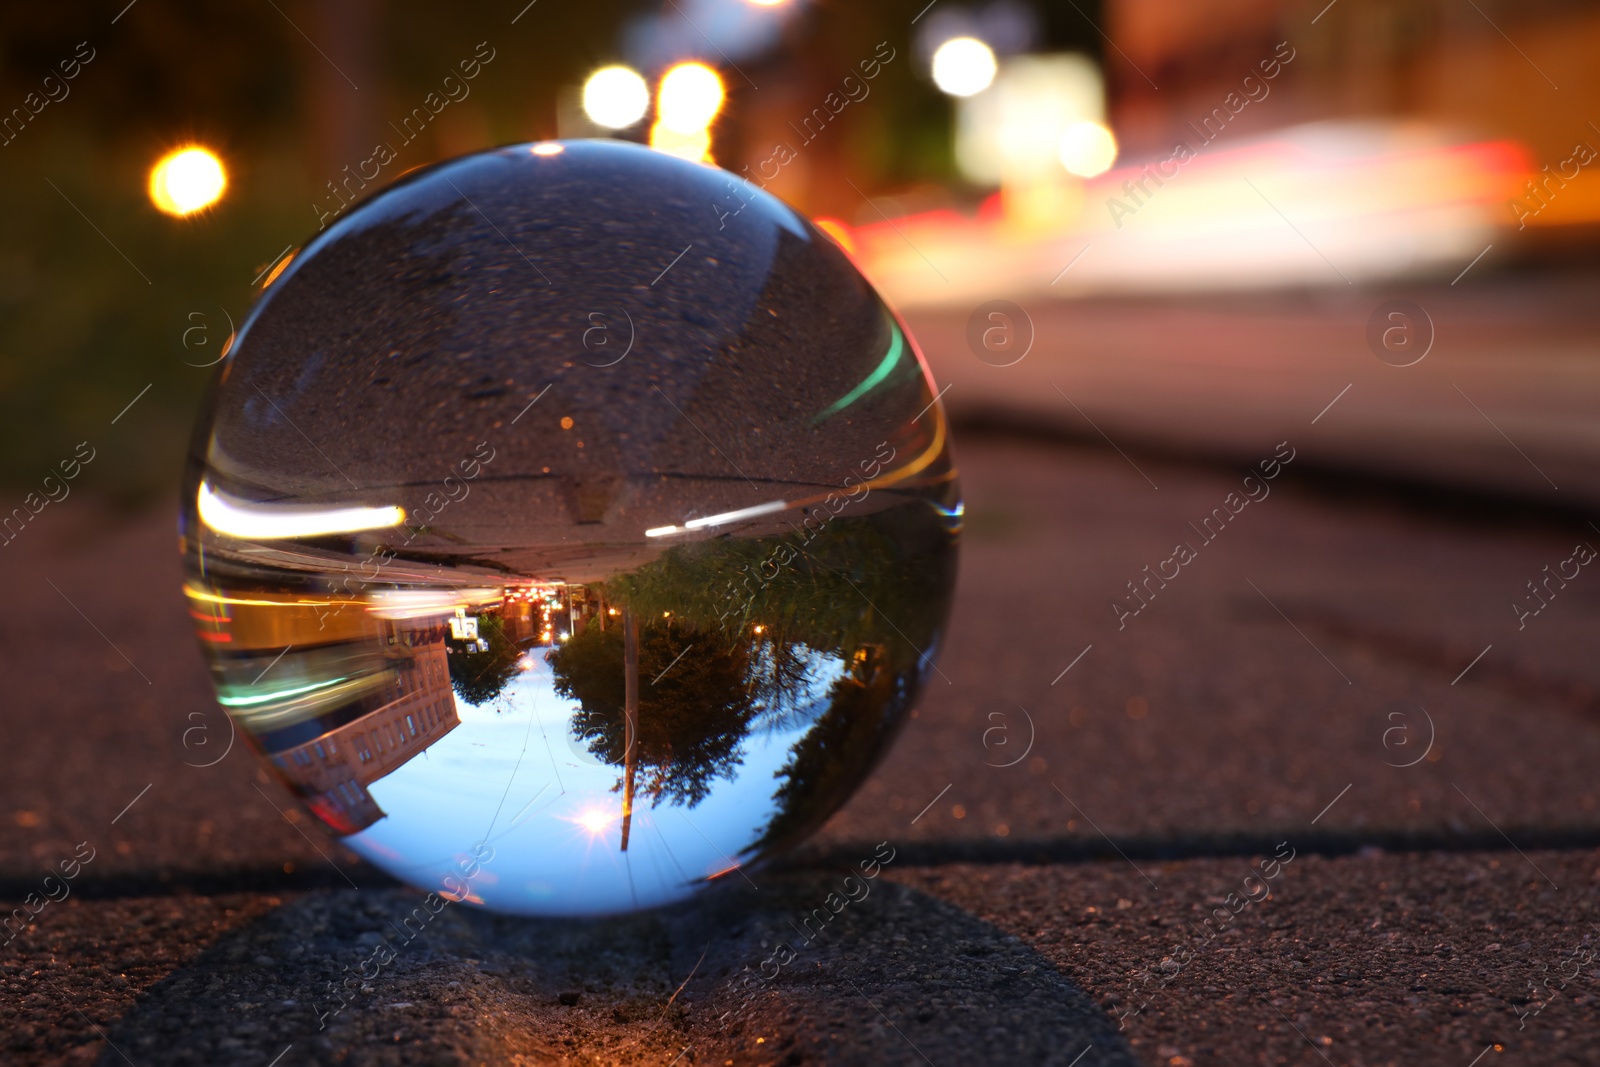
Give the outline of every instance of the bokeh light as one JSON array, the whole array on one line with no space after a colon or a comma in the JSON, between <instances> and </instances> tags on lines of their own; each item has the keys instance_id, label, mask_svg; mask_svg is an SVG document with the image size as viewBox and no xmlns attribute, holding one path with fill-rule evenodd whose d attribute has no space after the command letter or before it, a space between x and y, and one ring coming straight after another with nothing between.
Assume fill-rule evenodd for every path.
<instances>
[{"instance_id":1,"label":"bokeh light","mask_svg":"<svg viewBox=\"0 0 1600 1067\"><path fill-rule=\"evenodd\" d=\"M152 168L149 176L148 191L151 201L159 211L177 217L191 215L219 201L227 187L227 177L221 161L214 153L201 146L189 146L174 151L162 157Z\"/></svg>"},{"instance_id":2,"label":"bokeh light","mask_svg":"<svg viewBox=\"0 0 1600 1067\"><path fill-rule=\"evenodd\" d=\"M959 97L971 96L989 87L998 71L997 60L991 48L984 42L972 37L957 37L946 41L936 50L932 58L932 76L938 88L946 94Z\"/></svg>"},{"instance_id":3,"label":"bokeh light","mask_svg":"<svg viewBox=\"0 0 1600 1067\"><path fill-rule=\"evenodd\" d=\"M658 125L678 134L699 134L707 130L721 108L725 97L722 79L714 70L702 63L689 62L679 64L669 69L659 82L657 98Z\"/></svg>"},{"instance_id":4,"label":"bokeh light","mask_svg":"<svg viewBox=\"0 0 1600 1067\"><path fill-rule=\"evenodd\" d=\"M589 77L583 89L582 106L587 117L598 126L609 129L621 129L632 126L643 118L649 107L650 97L648 84L640 74L626 66L614 65L597 70Z\"/></svg>"},{"instance_id":5,"label":"bokeh light","mask_svg":"<svg viewBox=\"0 0 1600 1067\"><path fill-rule=\"evenodd\" d=\"M1110 169L1118 156L1118 145L1112 132L1102 124L1094 121L1083 121L1072 124L1064 132L1060 141L1059 155L1062 164L1072 174L1085 178L1095 177Z\"/></svg>"}]
</instances>

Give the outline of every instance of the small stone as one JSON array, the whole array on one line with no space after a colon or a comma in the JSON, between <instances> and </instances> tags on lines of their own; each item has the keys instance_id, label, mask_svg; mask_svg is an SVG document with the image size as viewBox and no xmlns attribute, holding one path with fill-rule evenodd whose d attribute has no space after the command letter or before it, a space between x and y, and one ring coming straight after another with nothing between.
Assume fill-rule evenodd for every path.
<instances>
[{"instance_id":1,"label":"small stone","mask_svg":"<svg viewBox=\"0 0 1600 1067\"><path fill-rule=\"evenodd\" d=\"M570 991L564 991L559 993L557 998L559 1003L566 1006L573 1006L578 1003L581 995L579 991Z\"/></svg>"}]
</instances>

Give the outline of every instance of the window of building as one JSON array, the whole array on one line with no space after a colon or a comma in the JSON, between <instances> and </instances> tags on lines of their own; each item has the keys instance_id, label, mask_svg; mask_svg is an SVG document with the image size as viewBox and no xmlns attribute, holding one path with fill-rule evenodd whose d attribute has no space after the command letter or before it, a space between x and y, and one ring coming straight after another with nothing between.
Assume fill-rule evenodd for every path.
<instances>
[{"instance_id":1,"label":"window of building","mask_svg":"<svg viewBox=\"0 0 1600 1067\"><path fill-rule=\"evenodd\" d=\"M407 714L405 718L409 729L410 736L415 737L417 730L412 714Z\"/></svg>"}]
</instances>

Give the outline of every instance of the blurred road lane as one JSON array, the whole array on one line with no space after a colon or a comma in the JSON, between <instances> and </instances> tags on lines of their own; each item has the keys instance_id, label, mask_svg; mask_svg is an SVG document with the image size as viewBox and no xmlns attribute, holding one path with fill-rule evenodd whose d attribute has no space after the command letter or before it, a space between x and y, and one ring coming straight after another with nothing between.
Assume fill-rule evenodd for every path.
<instances>
[{"instance_id":1,"label":"blurred road lane","mask_svg":"<svg viewBox=\"0 0 1600 1067\"><path fill-rule=\"evenodd\" d=\"M1470 274L1459 285L1142 301L1021 302L1035 333L1031 351L1015 365L1016 349L976 354L968 341L970 311L918 311L908 318L956 417L1042 428L1099 442L1101 432L1123 449L1250 463L1284 439L1301 449L1309 465L1525 499L1571 510L1600 507L1600 304L1593 299L1597 278L1583 275L1473 280ZM1381 361L1367 345L1368 323L1380 306L1395 298L1411 299L1431 319L1435 338L1424 359L1404 368ZM986 320L978 326L1014 327L1025 338L1028 324Z\"/></svg>"}]
</instances>

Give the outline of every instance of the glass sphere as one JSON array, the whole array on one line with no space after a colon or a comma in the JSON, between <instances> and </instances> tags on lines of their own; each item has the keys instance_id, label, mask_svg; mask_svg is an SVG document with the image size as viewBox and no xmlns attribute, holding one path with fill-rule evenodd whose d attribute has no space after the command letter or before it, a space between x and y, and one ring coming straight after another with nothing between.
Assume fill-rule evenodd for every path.
<instances>
[{"instance_id":1,"label":"glass sphere","mask_svg":"<svg viewBox=\"0 0 1600 1067\"><path fill-rule=\"evenodd\" d=\"M944 415L912 339L837 245L783 203L731 174L629 144L596 141L522 145L477 154L419 171L333 221L270 281L218 369L188 457L181 524L187 594L220 702L261 759L346 846L403 881L506 913L602 915L669 903L805 838L854 792L911 712L941 640L953 586L961 509Z\"/></svg>"}]
</instances>

